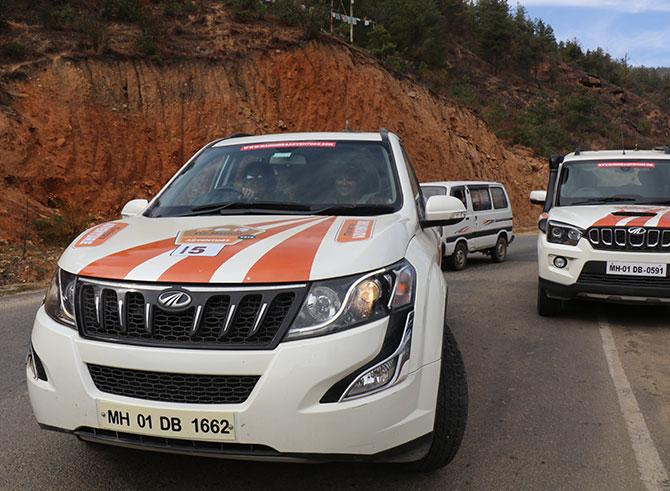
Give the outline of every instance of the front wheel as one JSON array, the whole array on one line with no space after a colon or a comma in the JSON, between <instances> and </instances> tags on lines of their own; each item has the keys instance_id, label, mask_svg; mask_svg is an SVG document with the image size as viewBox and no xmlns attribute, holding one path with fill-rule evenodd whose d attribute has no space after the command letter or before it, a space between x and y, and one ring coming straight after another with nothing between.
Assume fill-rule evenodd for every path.
<instances>
[{"instance_id":1,"label":"front wheel","mask_svg":"<svg viewBox=\"0 0 670 491\"><path fill-rule=\"evenodd\" d=\"M456 455L462 441L466 426L468 407L468 395L466 375L461 354L453 335L445 322L444 328L440 378L439 382L432 442L428 453L420 460L406 464L404 464L408 470L418 472L429 472L437 470L449 464Z\"/></svg>"},{"instance_id":2,"label":"front wheel","mask_svg":"<svg viewBox=\"0 0 670 491\"><path fill-rule=\"evenodd\" d=\"M538 285L537 306L537 310L539 315L545 317L554 317L560 314L562 307L562 301L548 297L545 289L540 285Z\"/></svg>"},{"instance_id":3,"label":"front wheel","mask_svg":"<svg viewBox=\"0 0 670 491\"><path fill-rule=\"evenodd\" d=\"M465 242L459 242L455 247L454 251L451 256L448 257L446 263L448 268L455 271L460 271L466 266L467 262L467 247Z\"/></svg>"},{"instance_id":4,"label":"front wheel","mask_svg":"<svg viewBox=\"0 0 670 491\"><path fill-rule=\"evenodd\" d=\"M505 236L501 235L498 239L494 249L491 250L491 257L494 263L501 263L506 259L508 243Z\"/></svg>"}]
</instances>

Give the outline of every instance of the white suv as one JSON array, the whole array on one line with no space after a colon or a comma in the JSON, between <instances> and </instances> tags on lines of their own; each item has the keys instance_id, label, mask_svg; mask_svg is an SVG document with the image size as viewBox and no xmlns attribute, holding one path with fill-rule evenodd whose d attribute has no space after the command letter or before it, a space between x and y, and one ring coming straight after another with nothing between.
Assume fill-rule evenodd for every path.
<instances>
[{"instance_id":1,"label":"white suv","mask_svg":"<svg viewBox=\"0 0 670 491\"><path fill-rule=\"evenodd\" d=\"M287 460L363 460L406 463L421 471L444 466L454 457L462 439L467 411L467 391L462 358L445 321L447 286L441 272L438 240L433 228L461 221L465 210L459 199L438 195L424 203L417 180L397 136L383 130L377 133L315 133L231 137L205 145L172 179L152 201L133 200L124 207L122 219L95 226L76 238L59 260L58 269L35 320L27 364L28 389L35 416L42 427L73 433L82 440L163 451L235 458Z\"/></svg>"},{"instance_id":2,"label":"white suv","mask_svg":"<svg viewBox=\"0 0 670 491\"><path fill-rule=\"evenodd\" d=\"M670 302L669 273L667 265L670 247L670 149L649 151L610 151L576 152L563 157L551 157L550 162L550 177L547 191L532 191L531 202L545 205L539 222L538 257L539 262L538 313L543 316L558 315L564 300L579 298L624 302Z\"/></svg>"}]
</instances>

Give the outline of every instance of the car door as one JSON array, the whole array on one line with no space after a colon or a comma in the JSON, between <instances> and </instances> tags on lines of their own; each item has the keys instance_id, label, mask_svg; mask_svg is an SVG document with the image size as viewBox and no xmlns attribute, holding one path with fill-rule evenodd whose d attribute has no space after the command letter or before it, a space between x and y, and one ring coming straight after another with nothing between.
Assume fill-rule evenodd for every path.
<instances>
[{"instance_id":1,"label":"car door","mask_svg":"<svg viewBox=\"0 0 670 491\"><path fill-rule=\"evenodd\" d=\"M512 229L513 223L512 211L507 193L502 186L492 185L490 188L494 211L496 235L500 230L505 229L508 233L508 239Z\"/></svg>"},{"instance_id":2,"label":"car door","mask_svg":"<svg viewBox=\"0 0 670 491\"><path fill-rule=\"evenodd\" d=\"M473 215L474 221L474 230L473 249L480 250L490 248L494 246L496 241L494 212L490 195L488 185L470 185L468 188L472 202Z\"/></svg>"}]
</instances>

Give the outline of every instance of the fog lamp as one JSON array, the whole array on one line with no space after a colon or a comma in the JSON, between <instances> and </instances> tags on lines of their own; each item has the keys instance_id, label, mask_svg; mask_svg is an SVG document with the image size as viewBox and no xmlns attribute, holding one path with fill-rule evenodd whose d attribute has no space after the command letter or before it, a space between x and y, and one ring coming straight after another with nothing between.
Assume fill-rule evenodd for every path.
<instances>
[{"instance_id":1,"label":"fog lamp","mask_svg":"<svg viewBox=\"0 0 670 491\"><path fill-rule=\"evenodd\" d=\"M567 260L566 258L561 256L558 256L554 258L553 262L554 266L560 269L561 269L565 268L567 264Z\"/></svg>"}]
</instances>

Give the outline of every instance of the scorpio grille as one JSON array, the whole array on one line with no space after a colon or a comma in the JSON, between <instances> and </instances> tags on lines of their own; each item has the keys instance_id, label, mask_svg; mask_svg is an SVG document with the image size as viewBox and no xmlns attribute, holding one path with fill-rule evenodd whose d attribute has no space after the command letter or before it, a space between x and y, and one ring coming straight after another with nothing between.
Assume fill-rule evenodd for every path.
<instances>
[{"instance_id":1,"label":"scorpio grille","mask_svg":"<svg viewBox=\"0 0 670 491\"><path fill-rule=\"evenodd\" d=\"M187 292L193 301L183 309L170 309L159 303L158 297L167 288L155 287L142 287L137 285L100 283L80 278L77 288L77 319L80 333L87 338L121 343L191 348L234 349L273 349L279 342L293 319L305 293L305 285L290 286L272 289L187 289L174 289Z\"/></svg>"},{"instance_id":2,"label":"scorpio grille","mask_svg":"<svg viewBox=\"0 0 670 491\"><path fill-rule=\"evenodd\" d=\"M169 402L212 404L238 404L246 401L258 380L259 376L198 375L143 371L88 364L89 372L97 388L103 392L140 399Z\"/></svg>"},{"instance_id":3,"label":"scorpio grille","mask_svg":"<svg viewBox=\"0 0 670 491\"><path fill-rule=\"evenodd\" d=\"M587 237L593 249L644 252L670 252L670 229L666 229L643 227L618 227L614 228L606 227L593 227L588 230Z\"/></svg>"}]
</instances>

